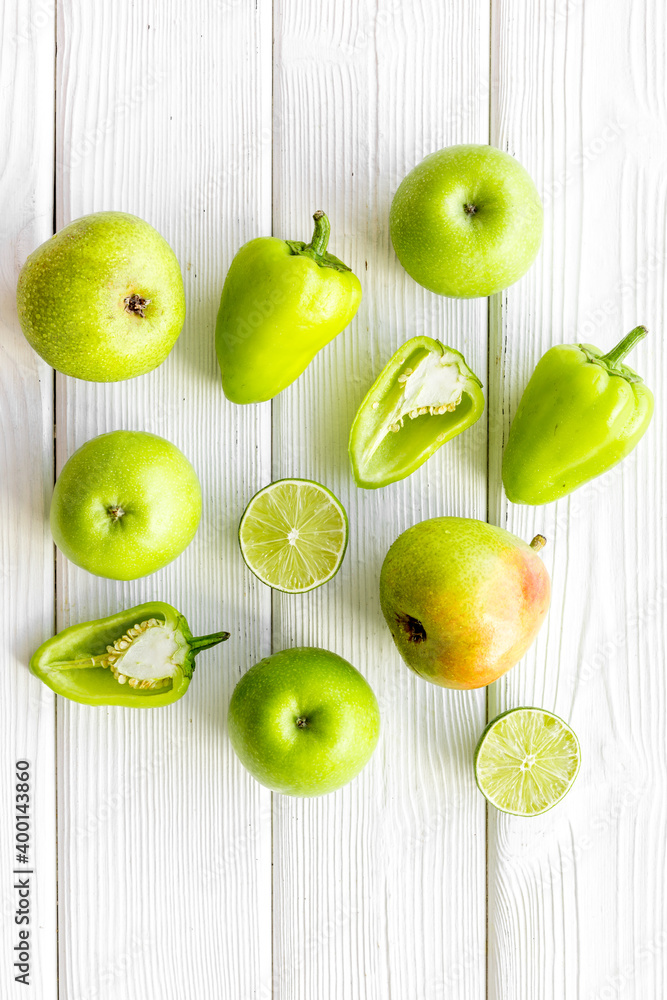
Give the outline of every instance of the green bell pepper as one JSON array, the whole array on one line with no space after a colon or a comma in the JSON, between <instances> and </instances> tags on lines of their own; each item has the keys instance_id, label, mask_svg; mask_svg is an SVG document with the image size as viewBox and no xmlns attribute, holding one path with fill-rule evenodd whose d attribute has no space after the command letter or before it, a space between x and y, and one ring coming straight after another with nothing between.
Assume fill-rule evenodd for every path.
<instances>
[{"instance_id":1,"label":"green bell pepper","mask_svg":"<svg viewBox=\"0 0 667 1000\"><path fill-rule=\"evenodd\" d=\"M504 487L509 500L516 503L537 505L557 500L613 467L633 450L649 425L654 407L653 395L636 373L622 362L624 357L647 332L645 327L637 326L607 355L592 345L559 345L548 350L538 363L525 389L512 424L503 458L502 473Z\"/></svg>"},{"instance_id":2,"label":"green bell pepper","mask_svg":"<svg viewBox=\"0 0 667 1000\"><path fill-rule=\"evenodd\" d=\"M326 251L330 229L329 222L323 211L314 213L315 227L313 238L309 244L270 237L254 239L243 246L234 257L223 287L216 327L216 348L225 395L234 403L245 404L269 400L291 384L305 369L317 353L349 324L358 310L362 294L360 281L347 265Z\"/></svg>"},{"instance_id":3,"label":"green bell pepper","mask_svg":"<svg viewBox=\"0 0 667 1000\"><path fill-rule=\"evenodd\" d=\"M391 358L363 400L354 420L349 437L349 453L355 481L360 488L375 489L405 478L422 465L438 448L471 425L479 418L484 408L482 384L459 352L429 337L421 336L407 341Z\"/></svg>"},{"instance_id":4,"label":"green bell pepper","mask_svg":"<svg viewBox=\"0 0 667 1000\"><path fill-rule=\"evenodd\" d=\"M30 670L57 694L83 704L147 708L170 704L183 696L192 678L195 657L199 652L229 638L229 632L220 632L194 639L185 618L171 606L162 602L150 602L99 620L77 624L62 631L39 647L30 660Z\"/></svg>"}]
</instances>

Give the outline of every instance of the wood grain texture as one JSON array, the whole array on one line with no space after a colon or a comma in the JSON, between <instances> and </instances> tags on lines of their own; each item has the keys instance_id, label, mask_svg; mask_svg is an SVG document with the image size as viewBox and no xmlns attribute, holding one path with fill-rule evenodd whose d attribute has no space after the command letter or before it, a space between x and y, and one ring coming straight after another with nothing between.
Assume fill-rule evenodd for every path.
<instances>
[{"instance_id":1,"label":"wood grain texture","mask_svg":"<svg viewBox=\"0 0 667 1000\"><path fill-rule=\"evenodd\" d=\"M226 739L226 708L239 673L270 649L270 593L245 570L236 541L236 525L247 498L270 477L270 407L236 408L223 397L214 350L214 325L222 282L234 252L247 239L271 229L271 5L204 0L188 5L178 0L105 3L65 0L58 5L57 130L58 226L88 212L110 208L132 212L150 221L174 247L184 274L188 312L184 331L169 358L156 372L126 383L98 385L57 378L57 468L78 446L98 433L122 427L160 433L183 449L200 475L205 500L202 524L195 541L177 562L147 579L125 584L96 579L60 558L58 568L58 625L63 626L157 597L182 609L196 634L228 627L231 640L202 656L185 700L150 712L89 708L61 702L58 707L58 756L61 997L129 1000L264 996L271 977L271 822L269 796L242 770Z\"/></svg>"},{"instance_id":2,"label":"wood grain texture","mask_svg":"<svg viewBox=\"0 0 667 1000\"><path fill-rule=\"evenodd\" d=\"M543 554L554 581L550 616L535 646L516 669L491 692L489 714L517 705L534 704L556 711L572 724L581 739L583 762L578 782L563 805L530 824L491 813L489 829L489 996L495 1000L629 1000L665 995L667 931L664 893L666 796L665 709L665 583L664 488L665 423L660 403L665 387L664 315L667 194L664 69L665 11L659 2L615 4L612 16L604 3L548 2L528 6L515 0L496 0L493 9L493 142L519 157L544 193L546 221L543 251L531 273L493 305L491 331L493 365L492 412L503 415L489 427L491 517L528 540L539 530L550 540ZM639 321L652 331L630 360L655 391L658 404L655 422L633 455L614 471L554 505L536 508L514 507L501 498L500 455L521 391L538 358L554 343L585 341L608 349Z\"/></svg>"},{"instance_id":3,"label":"wood grain texture","mask_svg":"<svg viewBox=\"0 0 667 1000\"><path fill-rule=\"evenodd\" d=\"M2 480L2 594L7 642L0 694L2 912L0 943L3 957L14 947L12 762L25 755L33 767L33 982L39 1000L209 1000L597 1000L643 1000L667 993L665 681L667 546L663 532L667 430L661 407L667 368L662 334L667 250L665 11L660 1L584 0L370 0L336 4L315 0L59 0L56 26L54 0L20 0L0 6L0 113L9 126L0 159L5 200L0 228ZM438 513L487 517L528 540L539 530L550 540L543 554L553 580L553 608L538 640L517 668L486 694L438 691L410 674L398 657L380 614L376 585L385 550L405 526ZM175 349L160 370L128 383L96 386L57 376L43 365L21 336L13 306L17 273L27 254L52 232L54 161L57 227L87 212L114 208L136 213L154 224L176 250L185 276L189 319ZM389 204L401 177L428 152L454 142L491 142L519 157L544 195L546 226L542 252L525 279L488 304L446 301L419 288L398 266L388 238ZM206 508L198 537L178 562L145 580L123 585L94 578L59 557L54 607L53 550L46 525L56 419L56 469L84 440L115 428L145 429L168 437L190 457L202 480ZM365 295L358 317L273 404L237 408L223 398L212 344L220 287L235 250L255 234L308 238L314 209L325 208L332 222L331 249L360 275ZM656 392L657 411L648 434L624 465L555 505L534 509L509 505L501 491L501 452L524 385L538 358L554 343L581 340L608 347L639 321L652 332L630 360ZM322 645L350 659L370 681L380 701L384 731L373 761L354 783L334 795L308 802L270 795L244 773L225 738L226 709L235 681L262 654L297 644ZM182 608L195 631L230 628L231 640L202 657L186 700L151 713L93 709L57 700L28 674L26 660L57 620L58 628L155 597ZM356 489L346 460L349 425L368 386L395 348L415 334L430 334L460 350L489 387L487 416L404 482L376 492ZM350 546L340 574L329 585L304 597L273 596L245 568L236 545L237 518L254 491L279 476L311 476L335 490L350 515ZM576 785L561 807L530 823L488 812L474 787L471 754L486 717L520 704L542 705L569 720L582 740L583 767ZM56 968L56 789L60 946ZM24 996L3 968L0 996Z\"/></svg>"},{"instance_id":4,"label":"wood grain texture","mask_svg":"<svg viewBox=\"0 0 667 1000\"><path fill-rule=\"evenodd\" d=\"M8 1000L30 993L51 1000L57 995L55 803L55 704L50 692L28 672L28 660L38 645L52 632L54 615L54 573L53 548L47 523L49 498L53 480L53 374L24 340L17 318L15 291L19 271L29 253L51 235L53 210L53 109L54 11L51 2L0 5L0 118L4 124L4 140L0 149L0 176L4 193L0 225L0 422L2 427L0 492L2 511L0 522L0 603L3 620L3 659L0 675L0 861L0 952L2 959L0 994ZM27 760L30 765L28 865L20 864L16 850L16 761ZM29 930L30 987L15 981L21 970L13 968L20 930ZM29 880L30 924L15 924L19 898L15 883ZM13 875L16 868L33 874Z\"/></svg>"},{"instance_id":5,"label":"wood grain texture","mask_svg":"<svg viewBox=\"0 0 667 1000\"><path fill-rule=\"evenodd\" d=\"M335 490L350 517L350 545L342 569L331 584L303 597L274 597L274 648L315 644L338 652L360 668L378 694L384 730L371 764L352 785L322 800L300 801L274 797L274 994L277 1000L386 998L432 1000L453 996L479 999L485 988L485 818L483 801L474 788L470 754L484 721L485 693L443 692L410 675L395 650L379 610L378 579L383 556L396 535L413 522L438 513L486 517L486 429L484 420L443 450L410 479L373 493L356 489L346 457L349 426L363 395L392 352L412 335L429 334L463 351L474 370L486 379L486 302L448 302L419 288L399 267L388 240L389 201L402 176L427 153L454 141L488 141L488 5L453 2L326 4L280 0L275 4L274 105L277 132L274 153L274 234L291 239L309 238L313 210L324 208L332 224L331 249L360 275L365 296L357 318L273 404L273 476L312 477Z\"/></svg>"}]
</instances>

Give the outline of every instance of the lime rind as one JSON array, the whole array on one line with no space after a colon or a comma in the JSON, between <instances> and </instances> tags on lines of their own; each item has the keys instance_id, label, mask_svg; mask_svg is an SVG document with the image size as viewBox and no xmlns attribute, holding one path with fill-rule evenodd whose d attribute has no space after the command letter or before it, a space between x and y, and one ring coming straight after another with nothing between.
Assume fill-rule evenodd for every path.
<instances>
[{"instance_id":1,"label":"lime rind","mask_svg":"<svg viewBox=\"0 0 667 1000\"><path fill-rule=\"evenodd\" d=\"M580 746L575 733L565 722L553 713L537 708L517 708L504 713L489 723L479 741L475 753L475 774L478 787L487 800L502 812L517 816L538 816L551 809L566 795L577 776L580 765Z\"/></svg>"},{"instance_id":2,"label":"lime rind","mask_svg":"<svg viewBox=\"0 0 667 1000\"><path fill-rule=\"evenodd\" d=\"M295 594L311 591L332 579L340 567L347 547L348 533L347 515L342 505L330 490L315 481L299 479L283 479L275 482L259 491L249 502L239 524L239 542L243 558L249 568L263 583L281 592Z\"/></svg>"}]
</instances>

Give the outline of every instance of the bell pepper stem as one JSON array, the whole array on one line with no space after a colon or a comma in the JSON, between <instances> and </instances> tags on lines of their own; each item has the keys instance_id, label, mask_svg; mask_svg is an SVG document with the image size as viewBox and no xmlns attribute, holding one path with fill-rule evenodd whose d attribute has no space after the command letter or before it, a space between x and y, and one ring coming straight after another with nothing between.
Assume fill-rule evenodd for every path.
<instances>
[{"instance_id":1,"label":"bell pepper stem","mask_svg":"<svg viewBox=\"0 0 667 1000\"><path fill-rule=\"evenodd\" d=\"M194 638L189 641L189 646L192 651L197 653L203 650L211 647L229 638L230 633L225 631Z\"/></svg>"},{"instance_id":2,"label":"bell pepper stem","mask_svg":"<svg viewBox=\"0 0 667 1000\"><path fill-rule=\"evenodd\" d=\"M330 224L326 215L321 209L314 213L313 218L315 223L313 235L309 246L318 256L322 256L326 251L328 244L330 233Z\"/></svg>"},{"instance_id":3,"label":"bell pepper stem","mask_svg":"<svg viewBox=\"0 0 667 1000\"><path fill-rule=\"evenodd\" d=\"M642 324L635 328L629 333L609 352L601 357L601 361L606 363L609 368L617 368L627 354L633 349L635 345L647 335L648 331Z\"/></svg>"}]
</instances>

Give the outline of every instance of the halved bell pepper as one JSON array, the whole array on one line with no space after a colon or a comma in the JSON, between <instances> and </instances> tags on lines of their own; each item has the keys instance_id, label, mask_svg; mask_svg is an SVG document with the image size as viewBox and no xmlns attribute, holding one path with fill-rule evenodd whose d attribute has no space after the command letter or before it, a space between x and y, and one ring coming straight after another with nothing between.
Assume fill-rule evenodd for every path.
<instances>
[{"instance_id":1,"label":"halved bell pepper","mask_svg":"<svg viewBox=\"0 0 667 1000\"><path fill-rule=\"evenodd\" d=\"M174 607L162 602L150 602L99 620L77 624L62 631L39 647L30 660L30 670L57 694L82 704L148 708L169 704L181 698L188 687L195 667L194 658L199 652L229 638L229 632L220 632L194 639L185 619Z\"/></svg>"},{"instance_id":2,"label":"halved bell pepper","mask_svg":"<svg viewBox=\"0 0 667 1000\"><path fill-rule=\"evenodd\" d=\"M482 384L459 352L429 337L421 336L407 341L391 358L363 400L352 425L349 441L349 453L355 481L359 487L374 489L402 479L414 472L442 445L476 422L484 410Z\"/></svg>"},{"instance_id":3,"label":"halved bell pepper","mask_svg":"<svg viewBox=\"0 0 667 1000\"><path fill-rule=\"evenodd\" d=\"M623 358L648 331L639 325L606 355L592 345L559 345L548 350L538 363L525 389L512 424L503 458L502 475L506 494L511 502L536 505L555 501L613 467L633 450L650 423L654 406L653 395L636 372L623 363Z\"/></svg>"}]
</instances>

